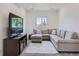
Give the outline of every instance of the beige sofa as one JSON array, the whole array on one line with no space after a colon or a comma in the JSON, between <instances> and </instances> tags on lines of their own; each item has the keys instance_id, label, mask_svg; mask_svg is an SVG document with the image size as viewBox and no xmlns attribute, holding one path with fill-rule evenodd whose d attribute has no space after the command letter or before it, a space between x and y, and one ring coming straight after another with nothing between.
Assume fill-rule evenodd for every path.
<instances>
[{"instance_id":1,"label":"beige sofa","mask_svg":"<svg viewBox=\"0 0 79 59\"><path fill-rule=\"evenodd\" d=\"M48 30L43 30L37 33L36 34L36 30L35 29L33 35L39 34L40 35L44 35L44 39L45 39L49 38L52 43L55 47L57 51L62 52L62 51L65 52L79 52L79 34L75 32L65 31L66 30L53 29L46 29ZM46 34L46 38L45 36ZM42 38L43 40L43 37Z\"/></svg>"},{"instance_id":2,"label":"beige sofa","mask_svg":"<svg viewBox=\"0 0 79 59\"><path fill-rule=\"evenodd\" d=\"M70 32L62 30L57 30L56 33L56 35L52 35L51 33L50 38L50 39L53 44L57 50L57 51L62 52L79 52L79 38L77 37L79 37L78 33L74 32Z\"/></svg>"},{"instance_id":3,"label":"beige sofa","mask_svg":"<svg viewBox=\"0 0 79 59\"><path fill-rule=\"evenodd\" d=\"M41 34L42 36L42 40L50 40L50 34L49 29L43 30L38 30L34 29L32 34L30 34L30 38L31 40L33 35L37 35L38 33L38 38Z\"/></svg>"}]
</instances>

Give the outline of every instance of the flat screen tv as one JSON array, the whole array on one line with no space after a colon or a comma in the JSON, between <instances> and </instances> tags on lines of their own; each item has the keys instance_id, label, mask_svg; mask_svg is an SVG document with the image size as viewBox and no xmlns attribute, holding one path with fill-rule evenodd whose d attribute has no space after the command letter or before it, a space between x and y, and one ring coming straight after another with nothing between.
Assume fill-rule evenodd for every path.
<instances>
[{"instance_id":1,"label":"flat screen tv","mask_svg":"<svg viewBox=\"0 0 79 59\"><path fill-rule=\"evenodd\" d=\"M22 33L23 31L23 18L20 17L12 13L9 13L9 36L14 36Z\"/></svg>"}]
</instances>

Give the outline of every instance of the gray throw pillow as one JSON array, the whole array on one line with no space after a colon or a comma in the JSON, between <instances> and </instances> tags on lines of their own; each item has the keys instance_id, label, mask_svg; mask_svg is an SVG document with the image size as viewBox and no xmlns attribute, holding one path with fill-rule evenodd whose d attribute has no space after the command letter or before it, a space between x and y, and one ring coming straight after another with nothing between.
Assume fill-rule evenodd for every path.
<instances>
[{"instance_id":1,"label":"gray throw pillow","mask_svg":"<svg viewBox=\"0 0 79 59\"><path fill-rule=\"evenodd\" d=\"M71 37L71 39L77 39L78 38L78 34L75 32L74 32Z\"/></svg>"},{"instance_id":2,"label":"gray throw pillow","mask_svg":"<svg viewBox=\"0 0 79 59\"><path fill-rule=\"evenodd\" d=\"M37 34L37 30L35 29L33 29L33 33L36 34Z\"/></svg>"}]
</instances>

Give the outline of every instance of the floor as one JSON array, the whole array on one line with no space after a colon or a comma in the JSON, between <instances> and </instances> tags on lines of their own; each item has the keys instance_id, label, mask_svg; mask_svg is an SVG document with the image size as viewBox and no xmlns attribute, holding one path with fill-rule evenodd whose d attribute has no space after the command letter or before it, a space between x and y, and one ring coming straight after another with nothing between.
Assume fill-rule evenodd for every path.
<instances>
[{"instance_id":1,"label":"floor","mask_svg":"<svg viewBox=\"0 0 79 59\"><path fill-rule=\"evenodd\" d=\"M39 55L44 54L42 55L50 54L54 54L59 53L55 50L57 49L53 49L54 47L50 41L44 41L41 43L29 43L31 44L27 47L25 49L22 54L23 55L30 55L28 54L33 55L31 54L36 55L38 55L41 54Z\"/></svg>"},{"instance_id":2,"label":"floor","mask_svg":"<svg viewBox=\"0 0 79 59\"><path fill-rule=\"evenodd\" d=\"M2 56L2 51L0 49L0 56Z\"/></svg>"},{"instance_id":3,"label":"floor","mask_svg":"<svg viewBox=\"0 0 79 59\"><path fill-rule=\"evenodd\" d=\"M30 43L24 50L21 55L22 56L79 56L79 53L58 53L51 42L49 41L42 41L42 43L31 43L30 41Z\"/></svg>"}]
</instances>

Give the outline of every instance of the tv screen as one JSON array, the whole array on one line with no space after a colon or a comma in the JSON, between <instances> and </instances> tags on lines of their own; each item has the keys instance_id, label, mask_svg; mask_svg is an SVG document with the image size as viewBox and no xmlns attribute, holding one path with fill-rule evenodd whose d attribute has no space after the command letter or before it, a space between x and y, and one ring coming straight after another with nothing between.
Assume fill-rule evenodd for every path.
<instances>
[{"instance_id":1,"label":"tv screen","mask_svg":"<svg viewBox=\"0 0 79 59\"><path fill-rule=\"evenodd\" d=\"M23 32L23 18L20 17L11 13L9 15L9 21L10 33L11 35L15 35L19 34Z\"/></svg>"}]
</instances>

